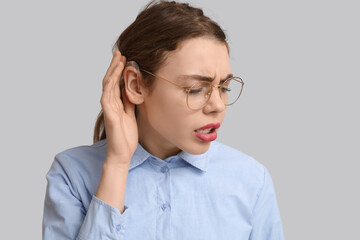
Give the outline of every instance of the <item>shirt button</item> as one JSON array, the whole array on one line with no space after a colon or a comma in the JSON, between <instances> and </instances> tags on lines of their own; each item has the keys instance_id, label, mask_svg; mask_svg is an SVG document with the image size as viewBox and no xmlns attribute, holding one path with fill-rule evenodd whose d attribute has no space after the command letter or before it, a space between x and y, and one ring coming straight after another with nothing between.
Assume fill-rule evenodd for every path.
<instances>
[{"instance_id":1,"label":"shirt button","mask_svg":"<svg viewBox=\"0 0 360 240\"><path fill-rule=\"evenodd\" d=\"M169 168L167 166L163 166L161 169L161 172L164 173L168 172Z\"/></svg>"},{"instance_id":2,"label":"shirt button","mask_svg":"<svg viewBox=\"0 0 360 240\"><path fill-rule=\"evenodd\" d=\"M119 224L117 225L116 226L116 230L119 232L121 229L121 225Z\"/></svg>"},{"instance_id":3,"label":"shirt button","mask_svg":"<svg viewBox=\"0 0 360 240\"><path fill-rule=\"evenodd\" d=\"M162 204L161 208L164 212L169 206L169 205L165 203L163 204Z\"/></svg>"}]
</instances>

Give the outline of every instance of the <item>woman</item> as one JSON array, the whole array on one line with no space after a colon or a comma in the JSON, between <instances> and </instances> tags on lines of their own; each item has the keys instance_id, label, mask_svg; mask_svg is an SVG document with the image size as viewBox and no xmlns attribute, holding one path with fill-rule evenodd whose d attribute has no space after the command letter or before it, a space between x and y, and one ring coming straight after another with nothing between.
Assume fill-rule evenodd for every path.
<instances>
[{"instance_id":1,"label":"woman","mask_svg":"<svg viewBox=\"0 0 360 240\"><path fill-rule=\"evenodd\" d=\"M115 45L114 56L103 80L101 103L102 108L95 126L93 145L76 147L57 154L52 166L47 175L48 184L45 202L43 225L43 239L258 239L283 239L282 225L271 178L265 167L246 154L215 141L218 130L225 116L226 107L232 105L240 96L243 85L241 78L232 76L229 60L229 49L224 32L217 24L203 14L202 10L181 3L160 1L150 3L120 36Z\"/></svg>"}]
</instances>

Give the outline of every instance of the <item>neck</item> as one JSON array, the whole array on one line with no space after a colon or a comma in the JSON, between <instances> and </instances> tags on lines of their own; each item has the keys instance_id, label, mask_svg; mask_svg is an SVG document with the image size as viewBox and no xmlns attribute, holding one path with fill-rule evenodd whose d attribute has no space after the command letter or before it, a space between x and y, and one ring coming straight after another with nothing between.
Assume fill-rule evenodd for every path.
<instances>
[{"instance_id":1,"label":"neck","mask_svg":"<svg viewBox=\"0 0 360 240\"><path fill-rule=\"evenodd\" d=\"M148 151L152 155L161 159L165 159L171 156L178 154L181 150L165 138L155 129L151 125L147 120L147 116L145 116L141 110L138 113L137 119L139 139L139 142L144 149Z\"/></svg>"}]
</instances>

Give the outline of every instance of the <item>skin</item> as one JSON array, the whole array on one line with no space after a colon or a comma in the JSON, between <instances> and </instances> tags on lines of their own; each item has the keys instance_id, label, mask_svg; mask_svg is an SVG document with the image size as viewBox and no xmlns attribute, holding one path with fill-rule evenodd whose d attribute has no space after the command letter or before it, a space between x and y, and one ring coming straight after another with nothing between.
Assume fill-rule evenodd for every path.
<instances>
[{"instance_id":1,"label":"skin","mask_svg":"<svg viewBox=\"0 0 360 240\"><path fill-rule=\"evenodd\" d=\"M176 154L183 150L193 154L200 154L206 152L210 146L210 142L205 142L196 137L194 130L210 123L222 123L224 119L226 110L225 106L220 98L219 91L214 90L210 100L202 109L195 111L188 108L186 102L186 95L183 90L165 81L158 79L155 80L153 93L150 95L142 89L139 92L134 89L138 72L130 72L134 69L130 67L129 71L125 70L125 77L127 94L131 100L140 99L136 102L132 101L138 105L139 113L138 117L139 139L140 144L153 155L163 159ZM178 77L182 75L189 75L196 74L215 78L212 84L216 85L231 72L228 51L224 44L216 40L208 38L196 38L185 41L174 51L169 54L164 64L155 74L186 87L191 87L190 83L183 84Z\"/></svg>"},{"instance_id":2,"label":"skin","mask_svg":"<svg viewBox=\"0 0 360 240\"><path fill-rule=\"evenodd\" d=\"M96 196L111 205L119 209L122 214L124 210L124 203L129 164L139 142L149 153L161 159L165 159L170 156L178 154L182 150L192 154L202 154L208 150L210 143L203 141L196 137L194 130L210 123L222 123L225 117L226 107L220 97L219 91L213 91L210 99L203 108L195 111L188 108L186 102L186 95L182 89L159 79L155 79L153 91L151 95L141 84L142 75L135 67L129 66L124 69L127 60L119 51L115 51L114 56L103 80L103 93L100 101L104 114L104 120L107 137L107 154L104 164L101 178L97 189ZM212 38L191 38L180 43L177 49L169 53L164 63L155 74L188 88L193 82L181 82L178 76L195 74L214 78L212 84L217 85L231 72L227 47L222 43ZM122 74L125 82L125 89L120 93L120 80ZM134 109L136 104L138 108L138 116L136 120ZM123 102L119 99L122 94Z\"/></svg>"}]
</instances>

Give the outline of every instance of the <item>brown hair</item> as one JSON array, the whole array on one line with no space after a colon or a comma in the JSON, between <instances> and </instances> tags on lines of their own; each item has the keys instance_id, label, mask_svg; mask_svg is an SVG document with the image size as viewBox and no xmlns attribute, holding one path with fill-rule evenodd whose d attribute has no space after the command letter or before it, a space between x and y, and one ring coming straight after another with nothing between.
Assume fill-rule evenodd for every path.
<instances>
[{"instance_id":1,"label":"brown hair","mask_svg":"<svg viewBox=\"0 0 360 240\"><path fill-rule=\"evenodd\" d=\"M114 45L113 50L118 49L127 59L127 61L135 61L141 68L150 72L155 73L166 59L166 53L176 49L179 43L187 39L206 36L211 37L225 44L229 51L225 33L218 24L203 14L201 9L192 7L187 3L178 3L174 1L151 1L138 15L134 22L124 30ZM101 110L97 118L95 126L93 139L94 143L106 138L103 113ZM154 80L153 76L141 71L143 78L142 84L151 92ZM122 79L121 88L125 86ZM136 105L135 107L135 115L136 113Z\"/></svg>"}]
</instances>

